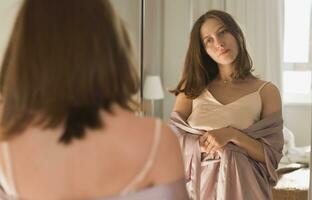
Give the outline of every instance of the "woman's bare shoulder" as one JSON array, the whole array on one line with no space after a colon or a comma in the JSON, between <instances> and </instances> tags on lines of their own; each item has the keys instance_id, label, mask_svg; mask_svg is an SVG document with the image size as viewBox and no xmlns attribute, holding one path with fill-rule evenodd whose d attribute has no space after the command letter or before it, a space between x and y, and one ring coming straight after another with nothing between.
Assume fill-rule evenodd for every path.
<instances>
[{"instance_id":1,"label":"woman's bare shoulder","mask_svg":"<svg viewBox=\"0 0 312 200\"><path fill-rule=\"evenodd\" d=\"M262 118L271 114L275 112L278 112L282 110L282 102L280 92L278 88L274 83L270 82L269 82L263 86L260 91L260 94L262 102L262 112L261 114Z\"/></svg>"},{"instance_id":2,"label":"woman's bare shoulder","mask_svg":"<svg viewBox=\"0 0 312 200\"><path fill-rule=\"evenodd\" d=\"M166 122L165 123L162 119L150 117L136 117L137 119L137 123L135 124L139 125L144 134L145 133L150 132L152 133L151 136L155 136L153 135L156 134L155 130L156 132L157 121L159 121L160 125L161 137L161 145L163 145L162 143L167 144L167 147L169 147L173 145L177 145L178 143L177 139L175 135L171 129L169 127Z\"/></svg>"},{"instance_id":3,"label":"woman's bare shoulder","mask_svg":"<svg viewBox=\"0 0 312 200\"><path fill-rule=\"evenodd\" d=\"M260 87L260 91L259 91L261 95L262 96L264 97L272 95L277 96L279 96L280 95L279 88L273 83L269 81L262 80L258 79L260 80L257 80L257 83Z\"/></svg>"},{"instance_id":4,"label":"woman's bare shoulder","mask_svg":"<svg viewBox=\"0 0 312 200\"><path fill-rule=\"evenodd\" d=\"M265 83L269 81L267 81L254 77L248 77L245 79L245 83L251 86L259 87Z\"/></svg>"},{"instance_id":5,"label":"woman's bare shoulder","mask_svg":"<svg viewBox=\"0 0 312 200\"><path fill-rule=\"evenodd\" d=\"M157 155L155 161L155 165L151 174L154 180L155 184L164 184L184 178L184 168L182 154L179 142L176 136L170 128L163 122L161 127L162 133Z\"/></svg>"},{"instance_id":6,"label":"woman's bare shoulder","mask_svg":"<svg viewBox=\"0 0 312 200\"><path fill-rule=\"evenodd\" d=\"M183 178L184 174L184 169L183 165L182 154L179 142L176 136L166 123L161 120L147 117L144 117L140 119L145 125L145 129L150 131L155 129L156 124L156 120L160 120L160 127L161 135L158 146L157 150L157 154L155 158L155 163L153 168L148 178L156 184L162 184L167 183ZM155 133L153 130L153 137Z\"/></svg>"}]
</instances>

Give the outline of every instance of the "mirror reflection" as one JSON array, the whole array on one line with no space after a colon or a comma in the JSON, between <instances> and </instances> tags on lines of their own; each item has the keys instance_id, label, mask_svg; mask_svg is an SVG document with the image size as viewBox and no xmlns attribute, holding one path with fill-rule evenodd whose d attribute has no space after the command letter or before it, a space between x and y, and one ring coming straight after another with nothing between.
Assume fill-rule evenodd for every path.
<instances>
[{"instance_id":1,"label":"mirror reflection","mask_svg":"<svg viewBox=\"0 0 312 200\"><path fill-rule=\"evenodd\" d=\"M258 78L269 82L277 88L281 97L282 116L284 121L283 126L283 132L284 142L282 156L276 170L277 175L276 184L272 190L273 199L308 199L310 169L309 165L311 149L311 101L312 97L311 87L312 83L311 42L311 0L294 1L290 0L278 0L274 1L264 0L174 0L167 1L163 0L133 0L129 1L119 0L110 0L117 12L123 19L130 34L139 63L137 70L141 79L141 91L137 98L141 102L144 115L158 117L169 123L171 114L175 109L177 97L168 91L175 89L183 78L183 72L190 42L191 31L197 19L209 10L216 9L229 13L239 25L246 39L246 48L253 62L253 75ZM225 90L225 86L220 87L222 81L226 85L232 84L232 90L235 85L231 80L223 79L220 74L212 80L220 80L213 85L209 85L207 89L210 93L210 97L214 97L214 101L224 105L228 104L258 89L265 85L260 84L248 89L236 88L240 93ZM21 1L0 1L0 22L1 26L0 43L0 61L2 62L3 56L18 8ZM203 41L206 35L218 40L216 32L210 32L210 26L207 32L201 34ZM247 109L241 109L235 116L239 119L243 118L242 114ZM268 95L269 106L274 94L270 91ZM187 121L189 117L194 115L189 114L184 120L190 124L191 119ZM263 110L263 98L259 107ZM142 12L142 2L144 2L144 12ZM191 71L184 75L191 76ZM234 99L227 99L231 94ZM234 98L232 94L240 94ZM206 48L205 53L210 54ZM253 84L245 84L251 87ZM203 142L208 141L204 137ZM256 100L251 100L254 104ZM144 23L142 28L142 19Z\"/></svg>"},{"instance_id":2,"label":"mirror reflection","mask_svg":"<svg viewBox=\"0 0 312 200\"><path fill-rule=\"evenodd\" d=\"M153 107L155 111L154 115L168 121L175 105L176 97L167 91L176 88L183 75L183 68L190 39L191 29L198 17L207 11L213 9L223 10L231 14L239 24L245 34L247 49L253 61L254 70L253 74L263 80L270 81L279 89L282 100L283 120L284 120L283 133L285 141L282 158L277 170L279 177L277 184L273 190L274 199L281 199L285 197L307 199L308 193L310 172L309 167L311 131L311 54L309 50L311 46L311 2L307 0L299 2L289 1L242 1L202 1L198 0L190 1L161 1L155 2L146 0L146 11L145 44L149 43L144 50L144 75L158 75L163 82L165 96L163 100L155 100ZM147 114L151 114L151 109L147 108ZM145 103L150 103L150 99L146 99Z\"/></svg>"}]
</instances>

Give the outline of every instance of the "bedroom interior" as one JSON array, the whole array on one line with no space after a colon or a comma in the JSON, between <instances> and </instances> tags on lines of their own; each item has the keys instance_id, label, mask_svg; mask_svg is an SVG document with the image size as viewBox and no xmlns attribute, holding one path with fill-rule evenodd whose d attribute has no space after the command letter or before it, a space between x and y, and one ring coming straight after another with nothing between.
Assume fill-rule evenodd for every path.
<instances>
[{"instance_id":1,"label":"bedroom interior","mask_svg":"<svg viewBox=\"0 0 312 200\"><path fill-rule=\"evenodd\" d=\"M192 24L201 14L210 9L218 9L228 11L239 22L246 36L248 49L254 62L255 74L262 78L270 81L277 85L281 91L283 103L284 133L285 142L284 149L284 155L277 171L279 175L279 181L273 191L274 199L312 199L311 174L310 168L311 164L312 104L312 41L311 10L312 0L295 1L291 0L198 0L133 0L129 1L119 0L111 0L116 10L124 20L128 29L137 54L138 66L138 72L141 78L141 90L137 97L143 107L143 114L151 115L168 120L174 101L174 96L167 91L176 85L179 79L189 38L189 34ZM17 11L21 0L0 0L0 63L2 58L13 23ZM151 76L155 76L163 82L146 88L160 87L158 99L147 94L149 89L143 93L145 81Z\"/></svg>"},{"instance_id":2,"label":"bedroom interior","mask_svg":"<svg viewBox=\"0 0 312 200\"><path fill-rule=\"evenodd\" d=\"M167 91L176 85L179 79L188 42L188 36L192 25L196 18L209 9L219 9L227 11L235 17L242 27L247 39L247 47L253 59L255 68L254 73L261 78L271 81L278 86L281 92L283 104L284 132L285 143L283 151L284 155L278 168L279 180L273 191L274 199L312 199L311 195L308 196L310 181L310 174L311 134L311 85L312 55L310 50L312 46L311 35L311 0L300 1L282 0L273 1L265 0L175 0L167 1L137 0L132 11L139 13L132 21L123 9L126 2L115 0L113 2L128 25L139 55L141 80L143 85L146 77L151 75L160 77L162 81L164 99L155 101L152 108L149 101L139 97L143 105L144 113L151 116L151 109L155 116L168 120L174 101L174 96Z\"/></svg>"}]
</instances>

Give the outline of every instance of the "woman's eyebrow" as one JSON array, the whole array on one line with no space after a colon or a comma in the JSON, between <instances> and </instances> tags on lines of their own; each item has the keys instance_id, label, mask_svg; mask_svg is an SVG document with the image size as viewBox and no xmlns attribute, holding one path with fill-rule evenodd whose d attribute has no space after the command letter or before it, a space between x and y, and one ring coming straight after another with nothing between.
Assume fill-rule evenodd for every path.
<instances>
[{"instance_id":1,"label":"woman's eyebrow","mask_svg":"<svg viewBox=\"0 0 312 200\"><path fill-rule=\"evenodd\" d=\"M222 29L225 28L225 27L226 26L222 25L215 31L218 32Z\"/></svg>"},{"instance_id":2,"label":"woman's eyebrow","mask_svg":"<svg viewBox=\"0 0 312 200\"><path fill-rule=\"evenodd\" d=\"M214 32L216 33L225 27L226 26L222 25ZM202 38L202 42L203 41L209 37L210 37L211 34L209 34L205 36Z\"/></svg>"}]
</instances>

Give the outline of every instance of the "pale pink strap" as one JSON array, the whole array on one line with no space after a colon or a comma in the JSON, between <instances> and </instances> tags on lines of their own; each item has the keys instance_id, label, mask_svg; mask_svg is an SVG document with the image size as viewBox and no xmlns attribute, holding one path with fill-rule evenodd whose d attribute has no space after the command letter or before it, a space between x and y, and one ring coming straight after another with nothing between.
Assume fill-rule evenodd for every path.
<instances>
[{"instance_id":1,"label":"pale pink strap","mask_svg":"<svg viewBox=\"0 0 312 200\"><path fill-rule=\"evenodd\" d=\"M271 82L266 82L262 84L257 91L260 92L264 86L268 84L269 83Z\"/></svg>"},{"instance_id":2,"label":"pale pink strap","mask_svg":"<svg viewBox=\"0 0 312 200\"><path fill-rule=\"evenodd\" d=\"M0 144L2 152L4 168L3 170L0 166L0 177L1 175L0 181L3 188L6 193L11 196L17 197L17 193L15 185L13 173L12 164L10 156L10 151L8 142L4 142ZM3 172L6 171L6 173Z\"/></svg>"},{"instance_id":3,"label":"pale pink strap","mask_svg":"<svg viewBox=\"0 0 312 200\"><path fill-rule=\"evenodd\" d=\"M146 176L151 169L154 163L158 149L159 144L161 135L161 126L162 124L160 119L157 119L155 123L155 131L154 135L153 144L147 161L138 175L136 175L134 179L129 183L121 193L121 195L125 195L136 190L137 185L142 181L143 181Z\"/></svg>"}]
</instances>

